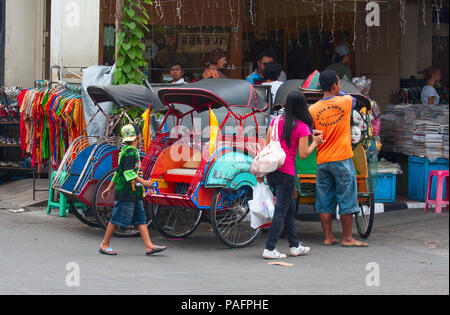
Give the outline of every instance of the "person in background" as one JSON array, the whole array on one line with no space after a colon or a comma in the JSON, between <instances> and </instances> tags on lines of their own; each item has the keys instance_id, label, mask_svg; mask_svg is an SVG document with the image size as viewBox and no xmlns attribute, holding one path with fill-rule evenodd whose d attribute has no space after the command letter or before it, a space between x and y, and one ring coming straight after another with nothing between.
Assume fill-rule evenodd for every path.
<instances>
[{"instance_id":1,"label":"person in background","mask_svg":"<svg viewBox=\"0 0 450 315\"><path fill-rule=\"evenodd\" d=\"M144 191L143 186L151 187L153 183L149 180L144 180L141 175L142 171L138 149L142 141L142 133L136 125L129 124L123 127L121 131L124 145L119 156L119 166L110 184L102 193L103 200L108 200L115 187L114 202L114 208L110 222L105 233L104 239L100 246L99 252L104 255L115 256L118 254L110 246L111 239L117 227L127 228L131 225L137 226L144 242L147 256L161 252L167 249L167 247L154 245L151 240L146 222L147 222L143 202Z\"/></svg>"},{"instance_id":2,"label":"person in background","mask_svg":"<svg viewBox=\"0 0 450 315\"><path fill-rule=\"evenodd\" d=\"M346 79L350 81L353 79L352 71L350 67L350 63L351 57L352 52L347 45L341 45L337 47L336 48L336 52L335 63L331 64L327 69L328 70L334 70L338 75L340 79Z\"/></svg>"},{"instance_id":3,"label":"person in background","mask_svg":"<svg viewBox=\"0 0 450 315\"><path fill-rule=\"evenodd\" d=\"M306 159L322 142L322 137L321 132L314 131L314 137L311 146L309 142L312 134L313 120L308 110L308 103L303 93L299 91L294 91L288 95L285 106L285 114L279 119L278 130L274 131L278 133L281 145L286 154L285 164L279 169L273 173L269 174L267 178L269 184L275 193L276 199L275 211L271 226L268 234L268 238L265 249L263 253L263 258L268 259L283 259L287 258L287 254L281 254L276 248L278 240L284 226L289 243L290 251L290 256L301 256L306 255L310 252L310 248L302 245L297 238L295 218L296 212L296 205L293 197L295 186L295 180L296 173L295 169L296 157L298 153L301 159ZM266 146L271 142L271 135L276 121L273 121L267 133ZM262 182L265 178L257 178L258 182Z\"/></svg>"},{"instance_id":4,"label":"person in background","mask_svg":"<svg viewBox=\"0 0 450 315\"><path fill-rule=\"evenodd\" d=\"M440 97L435 88L435 85L440 82L442 77L441 70L437 68L431 67L424 70L424 77L427 81L427 85L422 89L421 99L423 105L436 105L440 104Z\"/></svg>"},{"instance_id":5,"label":"person in background","mask_svg":"<svg viewBox=\"0 0 450 315\"><path fill-rule=\"evenodd\" d=\"M266 86L270 86L273 99L275 101L276 96L279 88L284 82L280 82L280 76L282 71L282 67L280 64L276 63L270 63L266 65L263 75L264 75L265 82L261 85Z\"/></svg>"},{"instance_id":6,"label":"person in background","mask_svg":"<svg viewBox=\"0 0 450 315\"><path fill-rule=\"evenodd\" d=\"M172 78L173 79L171 83L174 84L183 84L185 83L184 76L184 72L182 68L181 63L177 62L175 62L171 64L170 69L170 75Z\"/></svg>"},{"instance_id":7,"label":"person in background","mask_svg":"<svg viewBox=\"0 0 450 315\"><path fill-rule=\"evenodd\" d=\"M174 34L165 36L165 43L160 45L158 50L156 50L157 54L156 59L157 62L160 67L169 68L171 64L174 60L178 60L183 62L184 58L183 51L179 48L177 36Z\"/></svg>"},{"instance_id":8,"label":"person in background","mask_svg":"<svg viewBox=\"0 0 450 315\"><path fill-rule=\"evenodd\" d=\"M359 203L357 197L357 188L356 173L353 161L353 154L351 138L351 117L354 106L354 101L350 95L341 95L340 80L336 72L332 70L325 70L320 76L320 85L324 92L324 98L309 108L314 120L315 129L323 131L324 144L318 146L316 184L316 209L319 214L325 236L324 246L331 246L339 243L332 233L332 220L339 204L339 212L342 225L343 237L341 247L365 247L369 245L352 238L353 215L359 212Z\"/></svg>"},{"instance_id":9,"label":"person in background","mask_svg":"<svg viewBox=\"0 0 450 315\"><path fill-rule=\"evenodd\" d=\"M253 85L260 85L264 83L265 82L264 75L264 71L267 64L276 62L275 61L275 57L273 53L269 51L265 51L261 53L260 54L257 61L257 69L246 78L247 82L248 81ZM282 70L280 76L280 81L285 82L287 81L286 73Z\"/></svg>"},{"instance_id":10,"label":"person in background","mask_svg":"<svg viewBox=\"0 0 450 315\"><path fill-rule=\"evenodd\" d=\"M224 51L220 49L215 49L209 54L208 58L209 68L205 69L203 73L203 77L204 79L213 78L215 79L220 78L229 78L221 72L226 67L227 63L227 59L226 55Z\"/></svg>"}]
</instances>

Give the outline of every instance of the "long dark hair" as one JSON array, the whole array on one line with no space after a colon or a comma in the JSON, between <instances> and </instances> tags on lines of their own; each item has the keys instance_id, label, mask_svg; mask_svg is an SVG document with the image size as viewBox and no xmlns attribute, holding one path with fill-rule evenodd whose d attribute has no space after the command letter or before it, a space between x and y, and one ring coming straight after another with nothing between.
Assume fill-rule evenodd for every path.
<instances>
[{"instance_id":1,"label":"long dark hair","mask_svg":"<svg viewBox=\"0 0 450 315\"><path fill-rule=\"evenodd\" d=\"M287 98L285 106L284 123L284 128L282 136L289 148L291 145L291 138L293 130L297 127L298 121L303 121L312 131L314 123L308 108L308 104L306 98L302 92L298 91L294 91L289 94Z\"/></svg>"}]
</instances>

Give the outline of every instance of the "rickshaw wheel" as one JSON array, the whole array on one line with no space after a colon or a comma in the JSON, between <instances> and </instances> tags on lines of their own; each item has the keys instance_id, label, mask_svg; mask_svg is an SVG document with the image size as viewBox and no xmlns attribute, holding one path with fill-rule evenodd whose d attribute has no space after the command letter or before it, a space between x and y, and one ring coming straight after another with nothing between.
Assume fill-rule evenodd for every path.
<instances>
[{"instance_id":1,"label":"rickshaw wheel","mask_svg":"<svg viewBox=\"0 0 450 315\"><path fill-rule=\"evenodd\" d=\"M113 169L103 176L101 180L98 183L95 190L93 204L93 209L96 217L102 229L106 230L110 220L112 216L112 212L114 207L113 202L109 201L109 204L105 205L98 204L102 201L101 193L108 187L114 175L114 174L117 169ZM126 238L137 237L141 236L136 226L131 226L127 229L117 228L114 235L118 237ZM149 208L144 201L144 206L146 213L147 223L148 228L151 223L151 218Z\"/></svg>"},{"instance_id":2,"label":"rickshaw wheel","mask_svg":"<svg viewBox=\"0 0 450 315\"><path fill-rule=\"evenodd\" d=\"M202 216L202 211L198 209L172 206L163 206L152 204L150 212L154 227L159 231L161 235L167 238L186 238L194 232L200 224Z\"/></svg>"},{"instance_id":3,"label":"rickshaw wheel","mask_svg":"<svg viewBox=\"0 0 450 315\"><path fill-rule=\"evenodd\" d=\"M355 221L357 229L360 235L364 239L368 239L373 229L374 220L375 216L375 201L374 194L370 194L369 200L368 204L360 204L360 212L355 215Z\"/></svg>"},{"instance_id":4,"label":"rickshaw wheel","mask_svg":"<svg viewBox=\"0 0 450 315\"><path fill-rule=\"evenodd\" d=\"M248 201L252 199L252 189L249 187L244 187L238 190L218 189L213 198L210 213L210 220L216 235L222 243L231 248L242 248L251 244L261 233L261 229L256 230L251 227L250 212Z\"/></svg>"},{"instance_id":5,"label":"rickshaw wheel","mask_svg":"<svg viewBox=\"0 0 450 315\"><path fill-rule=\"evenodd\" d=\"M100 226L95 215L95 214L91 212L93 211L92 206L87 207L87 209L79 209L72 200L68 200L70 208L72 214L83 223L91 227L95 228L99 228Z\"/></svg>"}]
</instances>

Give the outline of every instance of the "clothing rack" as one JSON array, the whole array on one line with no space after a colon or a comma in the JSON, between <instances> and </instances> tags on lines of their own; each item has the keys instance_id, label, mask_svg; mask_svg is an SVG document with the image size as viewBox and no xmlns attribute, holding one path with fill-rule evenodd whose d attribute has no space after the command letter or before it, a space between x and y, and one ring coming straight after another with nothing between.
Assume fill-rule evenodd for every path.
<instances>
[{"instance_id":1,"label":"clothing rack","mask_svg":"<svg viewBox=\"0 0 450 315\"><path fill-rule=\"evenodd\" d=\"M69 83L59 80L57 82L45 80L36 80L34 84L34 88L42 88L55 86L56 87L62 87L74 93L81 94L81 84L77 83ZM33 201L37 200L36 199L36 192L41 192L48 191L48 189L36 189L36 179L40 179L43 173L37 171L36 165L33 169ZM48 163L47 167L49 180L51 179L51 175L53 171L52 167L50 162L46 162ZM63 67L60 68L64 69Z\"/></svg>"},{"instance_id":2,"label":"clothing rack","mask_svg":"<svg viewBox=\"0 0 450 315\"><path fill-rule=\"evenodd\" d=\"M40 179L42 174L40 171L38 174L37 169L37 168L35 165L33 168L33 186L32 184L33 190L33 201L37 200L36 199L36 192L40 192L49 191L46 189L36 189L36 179ZM46 80L36 80L34 84L34 88L42 88L51 86L51 85L50 81ZM49 175L49 179L50 181L50 177Z\"/></svg>"},{"instance_id":3,"label":"clothing rack","mask_svg":"<svg viewBox=\"0 0 450 315\"><path fill-rule=\"evenodd\" d=\"M56 87L61 87L71 92L76 93L81 95L82 90L81 85L82 84L76 83L69 83L59 80L61 81L55 82L51 82L50 85L56 84Z\"/></svg>"},{"instance_id":4,"label":"clothing rack","mask_svg":"<svg viewBox=\"0 0 450 315\"><path fill-rule=\"evenodd\" d=\"M34 84L34 88L39 88L50 87L51 83L50 81L46 80L36 80Z\"/></svg>"},{"instance_id":5,"label":"clothing rack","mask_svg":"<svg viewBox=\"0 0 450 315\"><path fill-rule=\"evenodd\" d=\"M80 75L70 70L71 69L78 69L82 70L87 68L88 67L68 66L62 66L58 64L54 64L56 65L51 66L50 70L51 76L52 79L53 77L53 73L55 69L58 70L58 81L61 81L62 79L62 71L64 71L72 75L81 80L83 78Z\"/></svg>"}]
</instances>

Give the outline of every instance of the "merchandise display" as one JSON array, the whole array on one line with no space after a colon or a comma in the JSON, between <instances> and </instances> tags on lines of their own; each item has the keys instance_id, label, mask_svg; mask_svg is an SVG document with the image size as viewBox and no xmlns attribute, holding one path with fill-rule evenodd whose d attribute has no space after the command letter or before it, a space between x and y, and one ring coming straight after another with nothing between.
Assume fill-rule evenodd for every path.
<instances>
[{"instance_id":1,"label":"merchandise display","mask_svg":"<svg viewBox=\"0 0 450 315\"><path fill-rule=\"evenodd\" d=\"M352 79L352 81L358 88L363 95L369 95L372 83L372 80L367 78L364 76L362 77L356 77Z\"/></svg>"},{"instance_id":2,"label":"merchandise display","mask_svg":"<svg viewBox=\"0 0 450 315\"><path fill-rule=\"evenodd\" d=\"M448 125L449 119L449 109L448 105L439 105L435 106L427 105L396 105L392 106L387 106L385 115L381 116L382 123L381 136L385 151L400 153L410 156L425 157L431 160L442 158L448 159L449 155L449 129Z\"/></svg>"},{"instance_id":3,"label":"merchandise display","mask_svg":"<svg viewBox=\"0 0 450 315\"><path fill-rule=\"evenodd\" d=\"M32 156L33 166L37 166L38 170L44 165L47 160L51 160L52 167L56 168L59 164L67 149L70 145L85 129L85 123L83 105L81 98L81 89L78 87L73 87L68 85L52 88L40 86L27 90L23 90L18 97L21 116L20 130L21 144L23 152Z\"/></svg>"},{"instance_id":4,"label":"merchandise display","mask_svg":"<svg viewBox=\"0 0 450 315\"><path fill-rule=\"evenodd\" d=\"M12 170L16 171L21 169L26 170L31 170L31 160L22 157L22 154L20 154L21 140L19 136L20 116L20 110L18 104L17 98L23 89L14 85L14 87L6 87L0 88L0 168L3 174L5 171Z\"/></svg>"},{"instance_id":5,"label":"merchandise display","mask_svg":"<svg viewBox=\"0 0 450 315\"><path fill-rule=\"evenodd\" d=\"M0 144L13 145L20 145L21 143L21 141L19 137L10 136L6 136L0 135Z\"/></svg>"},{"instance_id":6,"label":"merchandise display","mask_svg":"<svg viewBox=\"0 0 450 315\"><path fill-rule=\"evenodd\" d=\"M386 159L381 159L378 163L378 173L381 174L392 174L394 175L403 174L403 171L400 164L390 162L385 160Z\"/></svg>"},{"instance_id":7,"label":"merchandise display","mask_svg":"<svg viewBox=\"0 0 450 315\"><path fill-rule=\"evenodd\" d=\"M421 104L422 102L421 98L422 90L426 84L426 81L422 79L418 79L414 77L409 78L411 79L400 79L400 88L396 90L391 91L390 99L392 104ZM443 89L440 84L436 84L435 88L439 95L441 104L449 104L449 95L448 90Z\"/></svg>"},{"instance_id":8,"label":"merchandise display","mask_svg":"<svg viewBox=\"0 0 450 315\"><path fill-rule=\"evenodd\" d=\"M17 98L20 93L22 89L19 87L4 87L0 89L0 122L16 122L20 120L20 116Z\"/></svg>"}]
</instances>

